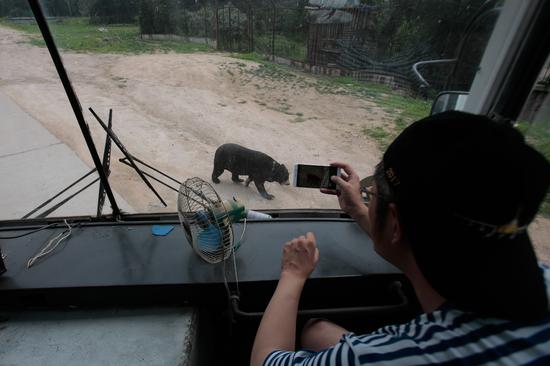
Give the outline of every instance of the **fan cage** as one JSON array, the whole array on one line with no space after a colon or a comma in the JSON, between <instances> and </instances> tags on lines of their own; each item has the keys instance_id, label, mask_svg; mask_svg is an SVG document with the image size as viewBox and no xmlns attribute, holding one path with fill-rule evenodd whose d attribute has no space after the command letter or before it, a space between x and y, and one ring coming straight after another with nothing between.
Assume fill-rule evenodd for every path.
<instances>
[{"instance_id":1,"label":"fan cage","mask_svg":"<svg viewBox=\"0 0 550 366\"><path fill-rule=\"evenodd\" d=\"M178 198L178 214L188 240L192 248L201 258L210 263L218 263L226 259L231 255L233 243L233 228L227 211L221 199L211 185L200 178L195 177L186 180L180 187Z\"/></svg>"}]
</instances>

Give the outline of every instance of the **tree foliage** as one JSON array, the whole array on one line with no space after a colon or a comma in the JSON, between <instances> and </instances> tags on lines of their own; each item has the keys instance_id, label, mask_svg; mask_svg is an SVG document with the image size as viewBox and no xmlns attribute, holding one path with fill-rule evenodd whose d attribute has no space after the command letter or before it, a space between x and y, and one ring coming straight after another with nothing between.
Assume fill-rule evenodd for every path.
<instances>
[{"instance_id":1,"label":"tree foliage","mask_svg":"<svg viewBox=\"0 0 550 366\"><path fill-rule=\"evenodd\" d=\"M85 16L89 14L89 8L98 0L41 0L40 2L44 11L47 16L58 17ZM28 17L32 16L32 12L27 1L23 0L0 0L0 16L15 17Z\"/></svg>"},{"instance_id":2,"label":"tree foliage","mask_svg":"<svg viewBox=\"0 0 550 366\"><path fill-rule=\"evenodd\" d=\"M136 22L136 17L138 13L137 8L137 0L96 0L94 4L91 6L89 14L91 23L110 24L117 24L132 23Z\"/></svg>"},{"instance_id":3,"label":"tree foliage","mask_svg":"<svg viewBox=\"0 0 550 366\"><path fill-rule=\"evenodd\" d=\"M174 34L176 29L176 0L140 0L139 5L139 19L140 29L142 34Z\"/></svg>"},{"instance_id":4,"label":"tree foliage","mask_svg":"<svg viewBox=\"0 0 550 366\"><path fill-rule=\"evenodd\" d=\"M376 15L373 20L373 26L370 35L377 45L377 54L382 57L412 49L423 49L438 57L451 57L455 53L464 29L473 15L486 0L363 0L364 4L372 7L373 11Z\"/></svg>"}]
</instances>

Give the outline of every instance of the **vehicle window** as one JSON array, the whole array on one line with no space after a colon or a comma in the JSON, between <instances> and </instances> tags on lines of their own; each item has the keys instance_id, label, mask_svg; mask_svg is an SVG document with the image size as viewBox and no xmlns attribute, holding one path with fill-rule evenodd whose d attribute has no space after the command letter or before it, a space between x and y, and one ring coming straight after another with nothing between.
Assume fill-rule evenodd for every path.
<instances>
[{"instance_id":1,"label":"vehicle window","mask_svg":"<svg viewBox=\"0 0 550 366\"><path fill-rule=\"evenodd\" d=\"M433 97L449 87L467 91L498 14L499 1L470 0L463 1L419 0L246 1L146 0L111 1L105 0L40 1L84 113L99 156L103 157L106 133L88 109L92 108L106 125L112 108L112 129L131 155L158 171L137 163L145 172L177 189L184 180L197 176L211 183L223 199L238 198L250 209L338 208L336 199L317 190L291 187L293 168L296 163L325 165L333 161L349 161L363 177L369 175L389 143L406 125L429 114ZM3 219L20 218L94 168L90 154L26 1L4 0L0 2L0 63L0 95L26 115L56 144L66 148L62 155L39 153L22 177L14 164L1 164L2 176L16 176L1 189L4 196L25 200L25 210L2 211ZM177 192L148 178L166 204L166 208L132 168L119 160L125 157L113 143L109 180L120 208L130 213L175 212ZM60 208L47 215L97 214L98 181ZM28 134L22 133L2 136L3 160L27 147ZM95 180L96 172L71 189L71 194ZM44 172L33 167L32 163L54 175L46 180ZM107 199L102 212L111 213Z\"/></svg>"},{"instance_id":2,"label":"vehicle window","mask_svg":"<svg viewBox=\"0 0 550 366\"><path fill-rule=\"evenodd\" d=\"M60 81L50 57L45 48L27 1L4 1L0 2L0 147L0 219L17 219L25 217L83 215L95 215L98 197L98 187L96 183L63 205L58 205L98 178L96 174L87 175L82 181L39 209L34 210L89 172L93 166ZM70 58L65 61L70 64L79 61Z\"/></svg>"},{"instance_id":3,"label":"vehicle window","mask_svg":"<svg viewBox=\"0 0 550 366\"><path fill-rule=\"evenodd\" d=\"M516 123L516 127L523 132L528 143L550 160L550 60L550 56L539 75L538 79L533 88ZM550 244L548 240L550 236L550 194L547 193L546 198L539 210L539 214L530 231L531 236L537 250L540 259L550 264Z\"/></svg>"}]
</instances>

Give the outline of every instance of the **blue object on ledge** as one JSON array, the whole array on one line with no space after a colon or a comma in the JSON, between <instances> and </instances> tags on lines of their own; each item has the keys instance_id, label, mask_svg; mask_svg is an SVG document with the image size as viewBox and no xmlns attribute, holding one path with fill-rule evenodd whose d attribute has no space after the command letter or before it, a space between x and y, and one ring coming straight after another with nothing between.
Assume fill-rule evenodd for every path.
<instances>
[{"instance_id":1,"label":"blue object on ledge","mask_svg":"<svg viewBox=\"0 0 550 366\"><path fill-rule=\"evenodd\" d=\"M172 225L153 225L152 228L152 234L156 236L165 236L169 234L174 228L174 226Z\"/></svg>"}]
</instances>

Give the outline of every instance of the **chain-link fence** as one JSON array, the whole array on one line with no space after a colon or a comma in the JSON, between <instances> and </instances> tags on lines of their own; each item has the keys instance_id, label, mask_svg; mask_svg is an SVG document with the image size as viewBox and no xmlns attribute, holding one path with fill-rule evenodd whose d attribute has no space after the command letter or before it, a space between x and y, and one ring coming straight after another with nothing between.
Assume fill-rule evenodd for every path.
<instances>
[{"instance_id":1,"label":"chain-link fence","mask_svg":"<svg viewBox=\"0 0 550 366\"><path fill-rule=\"evenodd\" d=\"M142 35L152 37L165 34L188 37L194 40L203 40L221 50L236 52L255 52L273 57L279 57L302 61L306 61L306 50L307 22L305 7L297 8L281 7L273 3L269 3L253 6L249 4L238 6L228 3L224 5L216 6L214 2L198 2L184 7L175 2L154 0L150 1L142 1L140 11L140 27Z\"/></svg>"},{"instance_id":2,"label":"chain-link fence","mask_svg":"<svg viewBox=\"0 0 550 366\"><path fill-rule=\"evenodd\" d=\"M142 0L140 4L140 28L143 35L171 34L210 44L220 50L235 52L253 52L267 56L272 59L278 58L305 64L309 67L338 69L340 75L348 75L360 80L378 82L400 89L425 92L428 87L433 94L449 84L447 75L453 74L458 81L454 84L465 90L474 76L475 68L457 69L452 60L456 58L463 32L469 25L470 19L486 6L485 0L423 0L387 0L348 1L346 6L336 6L339 1L237 1L233 2L208 1ZM481 25L469 35L470 47L462 53L462 65L477 65L488 36L496 18L479 17ZM485 10L494 10L499 2L495 0L493 5ZM442 63L431 61L445 59Z\"/></svg>"}]
</instances>

